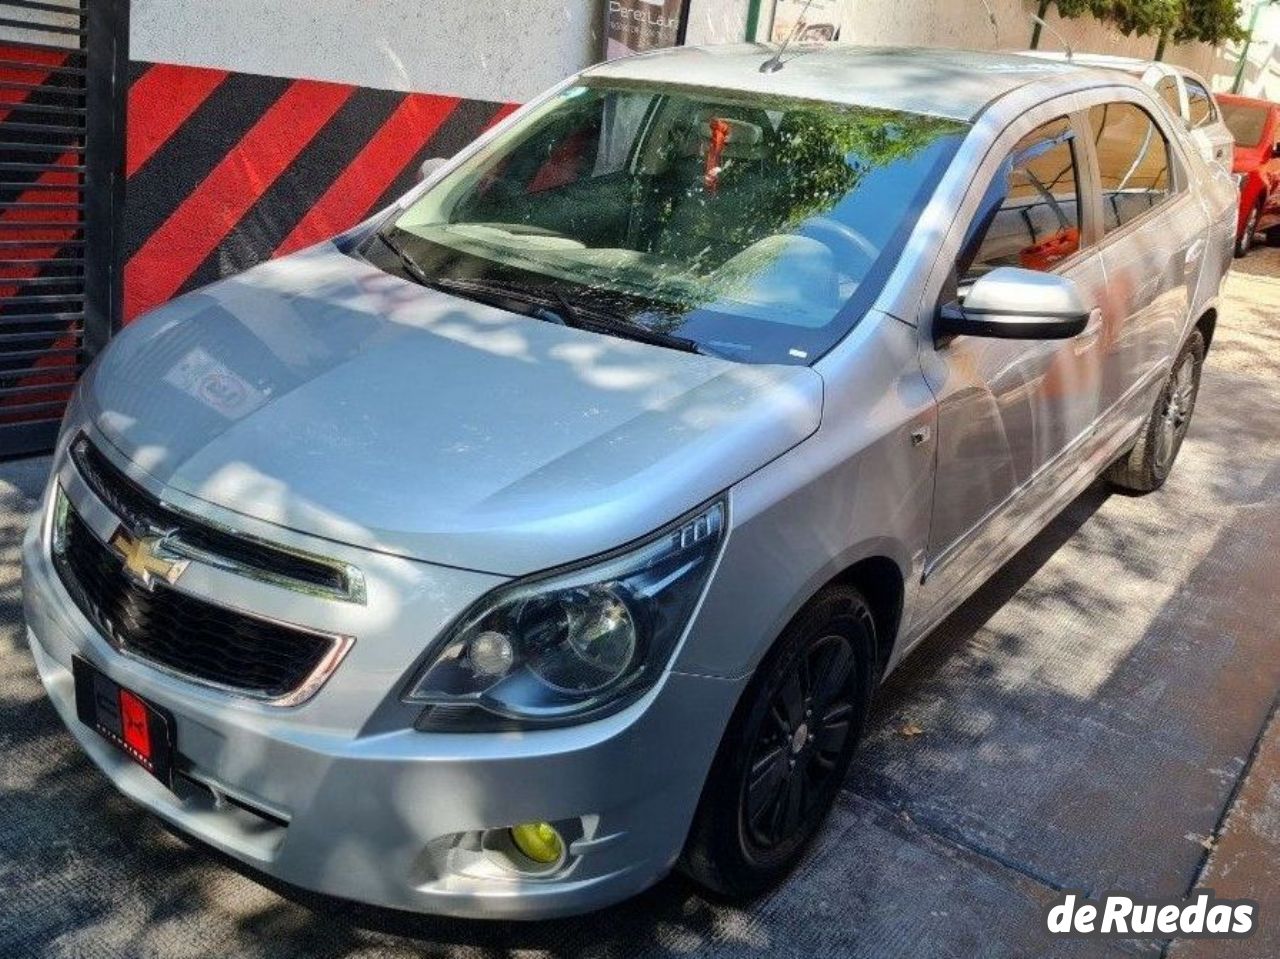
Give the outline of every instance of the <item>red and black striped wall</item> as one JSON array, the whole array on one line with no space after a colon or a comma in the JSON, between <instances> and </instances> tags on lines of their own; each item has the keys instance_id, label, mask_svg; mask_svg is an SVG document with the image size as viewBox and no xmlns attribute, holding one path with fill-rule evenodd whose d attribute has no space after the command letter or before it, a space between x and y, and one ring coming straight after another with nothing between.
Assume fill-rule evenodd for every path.
<instances>
[{"instance_id":1,"label":"red and black striped wall","mask_svg":"<svg viewBox=\"0 0 1280 959\"><path fill-rule=\"evenodd\" d=\"M513 109L513 105L422 93L405 93L301 79L287 79L195 67L135 62L131 66L128 100L124 234L124 318L126 322L173 297L271 257L286 254L348 228L410 188L424 158L452 155Z\"/></svg>"}]
</instances>

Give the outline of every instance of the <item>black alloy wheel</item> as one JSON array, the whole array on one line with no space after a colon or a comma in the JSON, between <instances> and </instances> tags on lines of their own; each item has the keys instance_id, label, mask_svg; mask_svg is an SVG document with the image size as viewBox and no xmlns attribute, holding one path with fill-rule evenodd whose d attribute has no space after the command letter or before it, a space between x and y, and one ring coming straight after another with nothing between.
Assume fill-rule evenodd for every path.
<instances>
[{"instance_id":1,"label":"black alloy wheel","mask_svg":"<svg viewBox=\"0 0 1280 959\"><path fill-rule=\"evenodd\" d=\"M1179 353L1163 385L1147 422L1138 436L1134 446L1106 469L1102 475L1115 487L1134 493L1151 492L1163 485L1170 473L1187 434L1197 401L1206 348L1204 336L1199 329L1192 331Z\"/></svg>"},{"instance_id":2,"label":"black alloy wheel","mask_svg":"<svg viewBox=\"0 0 1280 959\"><path fill-rule=\"evenodd\" d=\"M824 588L789 624L753 676L724 735L706 783L681 863L682 869L710 890L736 899L756 895L773 885L795 866L827 816L842 785L864 724L877 674L875 619L861 592L849 586L835 585Z\"/></svg>"},{"instance_id":3,"label":"black alloy wheel","mask_svg":"<svg viewBox=\"0 0 1280 959\"><path fill-rule=\"evenodd\" d=\"M815 814L825 812L820 801L829 790L854 727L855 655L849 638L834 633L815 640L795 659L774 692L750 752L749 773L743 783L743 819L749 841L759 850L768 851L783 847L808 831Z\"/></svg>"}]
</instances>

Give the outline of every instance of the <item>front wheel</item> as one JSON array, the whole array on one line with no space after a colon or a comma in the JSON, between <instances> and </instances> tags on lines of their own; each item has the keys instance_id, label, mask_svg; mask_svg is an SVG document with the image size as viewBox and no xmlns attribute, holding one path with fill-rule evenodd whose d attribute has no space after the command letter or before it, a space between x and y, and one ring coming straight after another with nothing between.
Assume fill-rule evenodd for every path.
<instances>
[{"instance_id":1,"label":"front wheel","mask_svg":"<svg viewBox=\"0 0 1280 959\"><path fill-rule=\"evenodd\" d=\"M1205 351L1205 344L1201 331L1195 330L1188 338L1174 363L1149 418L1133 448L1109 467L1104 476L1113 485L1127 491L1145 493L1159 488L1167 478L1187 432L1196 403Z\"/></svg>"},{"instance_id":2,"label":"front wheel","mask_svg":"<svg viewBox=\"0 0 1280 959\"><path fill-rule=\"evenodd\" d=\"M834 585L823 590L789 625L750 683L724 736L703 792L681 866L697 882L725 896L746 897L761 893L791 871L829 813L851 761L868 710L875 677L875 627L869 605L855 588Z\"/></svg>"}]
</instances>

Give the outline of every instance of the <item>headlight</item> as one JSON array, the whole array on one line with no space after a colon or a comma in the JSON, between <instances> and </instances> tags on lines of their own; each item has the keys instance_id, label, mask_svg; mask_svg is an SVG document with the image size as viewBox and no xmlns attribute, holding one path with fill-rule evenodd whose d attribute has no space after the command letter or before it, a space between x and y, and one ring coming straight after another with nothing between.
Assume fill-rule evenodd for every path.
<instances>
[{"instance_id":1,"label":"headlight","mask_svg":"<svg viewBox=\"0 0 1280 959\"><path fill-rule=\"evenodd\" d=\"M588 720L626 706L654 684L666 666L704 590L724 537L726 505L720 500L621 553L590 564L509 584L486 596L445 635L407 691L406 700L429 705L418 725L422 729L489 729L531 725L561 725Z\"/></svg>"}]
</instances>

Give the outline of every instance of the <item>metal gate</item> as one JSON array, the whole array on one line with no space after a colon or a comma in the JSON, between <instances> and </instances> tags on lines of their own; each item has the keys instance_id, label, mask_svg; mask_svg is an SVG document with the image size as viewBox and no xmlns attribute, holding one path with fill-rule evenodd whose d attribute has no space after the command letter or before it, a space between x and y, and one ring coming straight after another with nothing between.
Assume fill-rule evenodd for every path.
<instances>
[{"instance_id":1,"label":"metal gate","mask_svg":"<svg viewBox=\"0 0 1280 959\"><path fill-rule=\"evenodd\" d=\"M0 0L0 459L49 450L76 377L117 326L120 309L118 238L123 196L123 105L120 93L126 66L126 0Z\"/></svg>"}]
</instances>

